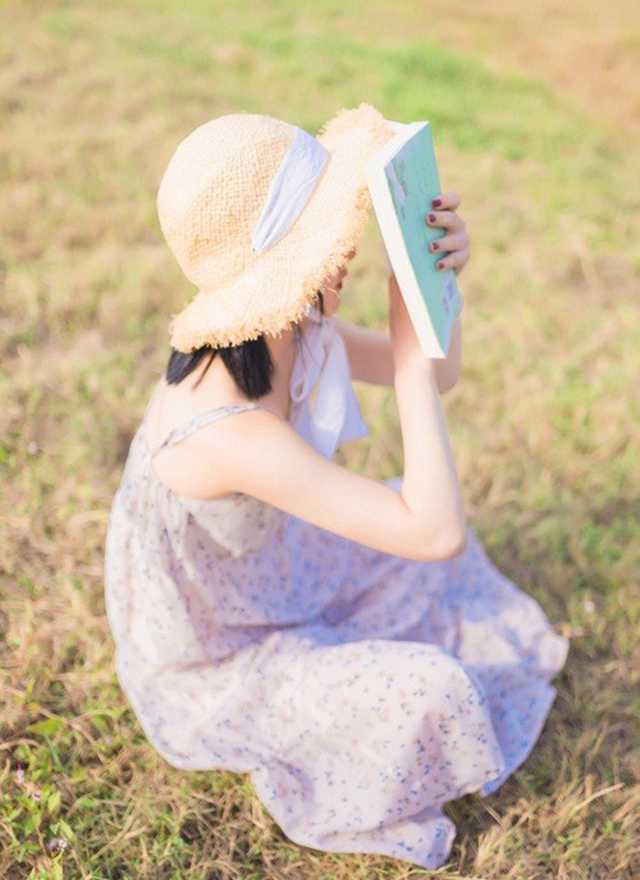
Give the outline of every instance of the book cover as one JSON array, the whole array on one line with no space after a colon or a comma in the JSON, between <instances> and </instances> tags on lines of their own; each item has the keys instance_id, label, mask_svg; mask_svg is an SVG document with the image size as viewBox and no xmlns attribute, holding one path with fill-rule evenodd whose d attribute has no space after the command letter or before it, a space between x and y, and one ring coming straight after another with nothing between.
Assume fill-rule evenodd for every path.
<instances>
[{"instance_id":1,"label":"book cover","mask_svg":"<svg viewBox=\"0 0 640 880\"><path fill-rule=\"evenodd\" d=\"M426 356L433 358L444 358L448 354L454 322L462 310L463 303L454 269L436 270L436 262L443 257L442 252L430 253L429 243L446 235L448 230L427 225L426 216L432 209L431 202L441 191L431 126L428 120L410 123L392 123L398 134L380 150L367 166L367 180L377 221L390 265L394 273L421 346Z\"/></svg>"}]
</instances>

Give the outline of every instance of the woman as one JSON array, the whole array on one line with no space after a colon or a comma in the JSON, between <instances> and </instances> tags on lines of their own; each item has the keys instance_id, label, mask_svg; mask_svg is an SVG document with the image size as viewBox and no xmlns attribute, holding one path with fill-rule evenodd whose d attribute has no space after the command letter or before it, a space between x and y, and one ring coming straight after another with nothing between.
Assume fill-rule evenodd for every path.
<instances>
[{"instance_id":1,"label":"woman","mask_svg":"<svg viewBox=\"0 0 640 880\"><path fill-rule=\"evenodd\" d=\"M495 569L466 519L439 395L455 382L460 368L460 325L446 361L424 358L393 276L389 282L390 336L350 325L336 317L341 287L370 209L363 172L367 160L394 132L374 107L339 111L317 139L287 123L260 115L232 114L199 126L175 151L159 187L158 206L163 233L184 271L200 291L171 324L173 354L135 435L110 515L105 564L107 612L115 641L118 679L151 743L174 768L247 771L263 804L291 840L327 851L381 853L435 869L447 859L457 829L441 810L444 803L471 791L493 792L530 754L557 692L549 681L565 663L569 642L554 631L540 606ZM352 377L395 385L405 453L403 478L380 482L352 473L332 460L338 444L367 434L351 383ZM455 194L447 194L431 222L446 228L444 264L460 269L468 259L469 242Z\"/></svg>"}]
</instances>

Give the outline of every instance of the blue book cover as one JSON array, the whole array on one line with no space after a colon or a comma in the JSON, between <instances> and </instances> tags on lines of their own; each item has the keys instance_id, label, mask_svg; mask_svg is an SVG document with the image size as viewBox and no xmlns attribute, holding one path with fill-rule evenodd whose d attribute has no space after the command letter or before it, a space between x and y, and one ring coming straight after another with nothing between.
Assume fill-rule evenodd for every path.
<instances>
[{"instance_id":1,"label":"blue book cover","mask_svg":"<svg viewBox=\"0 0 640 880\"><path fill-rule=\"evenodd\" d=\"M444 358L448 354L453 326L462 309L463 301L453 269L436 270L436 262L443 257L442 252L430 253L429 243L446 235L448 230L426 224L426 216L432 209L431 200L442 193L438 172L431 126L426 120L407 124L391 122L398 134L380 150L367 166L367 180L377 221L390 265L394 273L421 346L426 356L433 358Z\"/></svg>"}]
</instances>

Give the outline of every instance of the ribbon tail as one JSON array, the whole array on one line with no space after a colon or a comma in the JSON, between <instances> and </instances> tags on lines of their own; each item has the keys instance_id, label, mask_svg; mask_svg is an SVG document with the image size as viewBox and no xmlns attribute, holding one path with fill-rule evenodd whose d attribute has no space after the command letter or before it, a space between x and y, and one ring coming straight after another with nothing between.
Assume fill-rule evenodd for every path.
<instances>
[{"instance_id":1,"label":"ribbon tail","mask_svg":"<svg viewBox=\"0 0 640 880\"><path fill-rule=\"evenodd\" d=\"M362 417L357 398L351 384L350 371L345 347L341 338L336 334L327 354L327 358L318 391L314 413L314 421L318 430L318 438L321 450L328 458L333 456L337 446L349 440L368 435L368 428Z\"/></svg>"}]
</instances>

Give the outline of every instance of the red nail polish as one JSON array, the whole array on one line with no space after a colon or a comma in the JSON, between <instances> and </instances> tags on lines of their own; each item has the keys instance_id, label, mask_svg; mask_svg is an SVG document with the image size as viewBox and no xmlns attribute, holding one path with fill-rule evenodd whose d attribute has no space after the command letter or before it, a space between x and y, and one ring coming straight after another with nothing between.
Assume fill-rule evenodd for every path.
<instances>
[{"instance_id":1,"label":"red nail polish","mask_svg":"<svg viewBox=\"0 0 640 880\"><path fill-rule=\"evenodd\" d=\"M443 263L439 263L435 265L438 271L443 270L445 267Z\"/></svg>"},{"instance_id":2,"label":"red nail polish","mask_svg":"<svg viewBox=\"0 0 640 880\"><path fill-rule=\"evenodd\" d=\"M437 251L439 248L439 246L437 242L433 242L432 247L434 251Z\"/></svg>"},{"instance_id":3,"label":"red nail polish","mask_svg":"<svg viewBox=\"0 0 640 880\"><path fill-rule=\"evenodd\" d=\"M428 218L430 222L435 222L436 218L434 214L429 214Z\"/></svg>"},{"instance_id":4,"label":"red nail polish","mask_svg":"<svg viewBox=\"0 0 640 880\"><path fill-rule=\"evenodd\" d=\"M437 198L432 201L432 206L437 208L438 207L441 205L442 201L440 198Z\"/></svg>"}]
</instances>

